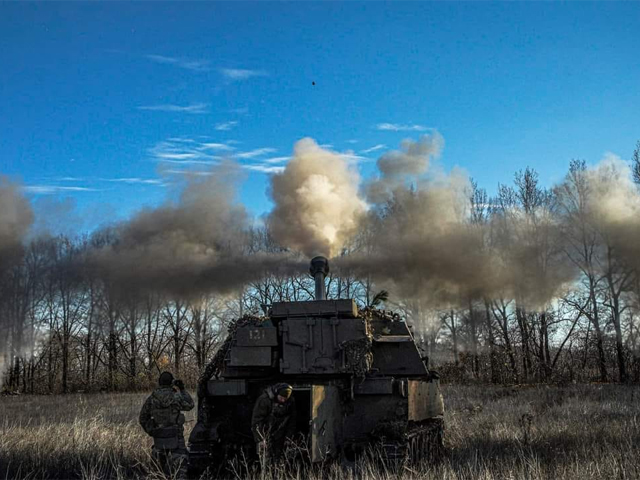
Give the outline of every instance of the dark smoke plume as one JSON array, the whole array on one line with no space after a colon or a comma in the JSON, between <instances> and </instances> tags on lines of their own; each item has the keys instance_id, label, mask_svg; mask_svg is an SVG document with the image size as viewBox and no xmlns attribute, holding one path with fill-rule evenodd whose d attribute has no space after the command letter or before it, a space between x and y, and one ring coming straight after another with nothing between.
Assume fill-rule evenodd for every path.
<instances>
[{"instance_id":1,"label":"dark smoke plume","mask_svg":"<svg viewBox=\"0 0 640 480\"><path fill-rule=\"evenodd\" d=\"M9 309L5 310L4 300L11 297L11 283L6 274L10 267L19 262L24 252L24 241L34 220L33 213L28 201L22 194L17 185L9 181L6 177L0 176L0 286L1 290L0 301L0 378L5 371L5 356L10 345L13 326L16 319L11 315ZM13 346L16 351L21 347L20 342L12 341L16 342Z\"/></svg>"},{"instance_id":2,"label":"dark smoke plume","mask_svg":"<svg viewBox=\"0 0 640 480\"><path fill-rule=\"evenodd\" d=\"M213 169L209 174L190 177L177 202L169 202L157 208L143 210L128 221L115 227L112 233L104 232L95 242L99 245L89 251L86 260L88 268L107 280L114 288L129 291L158 291L184 296L189 296L208 291L224 293L230 292L268 272L294 268L286 260L277 256L249 255L246 246L249 217L243 205L235 201L236 189L240 176L238 167L230 163Z\"/></svg>"},{"instance_id":3,"label":"dark smoke plume","mask_svg":"<svg viewBox=\"0 0 640 480\"><path fill-rule=\"evenodd\" d=\"M17 259L21 254L23 247L23 241L29 230L34 220L34 216L28 200L21 193L18 186L10 182L6 177L0 176L0 268Z\"/></svg>"},{"instance_id":4,"label":"dark smoke plume","mask_svg":"<svg viewBox=\"0 0 640 480\"><path fill-rule=\"evenodd\" d=\"M469 300L500 297L517 298L521 304L537 308L550 301L562 286L573 278L573 271L564 264L550 260L553 253L545 250L545 240L558 240L559 228L545 210L528 216L504 212L496 214L493 223L508 217L509 229L500 230L495 223L475 224L471 220L471 183L466 173L456 168L449 174L430 172L431 159L439 155L443 142L442 137L436 132L417 141L404 140L401 150L384 154L378 161L379 176L364 187L372 209L360 227L369 231L370 245L347 258L338 260L341 266L361 275L369 275L379 285L389 288L397 297L413 301L419 300L435 307L466 306Z\"/></svg>"},{"instance_id":5,"label":"dark smoke plume","mask_svg":"<svg viewBox=\"0 0 640 480\"><path fill-rule=\"evenodd\" d=\"M402 189L407 187L407 182L411 182L423 176L428 170L432 159L439 156L444 146L444 138L436 130L432 134L424 135L417 141L406 139L401 142L401 150L387 152L380 157L377 162L380 177L366 185L366 197L372 204L379 204L389 201L396 189Z\"/></svg>"},{"instance_id":6,"label":"dark smoke plume","mask_svg":"<svg viewBox=\"0 0 640 480\"><path fill-rule=\"evenodd\" d=\"M370 230L371 243L364 253L355 253L350 258L340 259L339 264L352 271L365 275L371 275L378 285L387 286L398 297L426 300L439 305L458 302L463 297L482 295L486 284L495 275L490 254L484 250L482 232L469 225L467 202L468 178L458 171L452 175L430 180L422 180L410 186L396 185L391 189L386 190L387 185L379 181L376 186L384 186L388 201L374 204L374 208L362 227Z\"/></svg>"},{"instance_id":7,"label":"dark smoke plume","mask_svg":"<svg viewBox=\"0 0 640 480\"><path fill-rule=\"evenodd\" d=\"M471 221L471 184L467 174L457 168L447 175L431 165L445 144L440 134L435 131L415 141L404 140L398 150L383 154L377 162L379 174L364 185L342 155L319 147L312 139L304 139L295 144L293 157L282 174L273 176L270 193L276 205L267 218L273 237L283 246L310 256L321 253L332 257L334 270L371 278L377 287L391 289L393 297L434 307L465 306L470 299L513 298L528 308L542 308L575 279L576 271L562 258L564 219L548 204L537 205L527 210L515 203L497 208L484 224ZM78 267L97 275L124 291L157 291L186 296L209 291L229 293L266 274L306 271L306 262L276 253L252 253L247 236L252 222L244 206L235 200L240 174L239 167L224 163L207 174L190 177L177 199L156 208L141 211L130 220L96 234ZM590 224L601 233L629 265L639 269L640 199L628 167L620 159L609 159L583 173L591 188L586 209ZM28 203L10 183L0 180L0 263L16 254L34 218ZM366 244L344 256L338 256L344 247L351 246L354 236L366 239Z\"/></svg>"},{"instance_id":8,"label":"dark smoke plume","mask_svg":"<svg viewBox=\"0 0 640 480\"><path fill-rule=\"evenodd\" d=\"M614 262L622 261L625 268L630 268L640 271L640 189L634 182L630 166L618 156L608 153L596 166L575 172L577 182L583 186L584 198L580 204L582 217L589 231L597 234L600 248L610 248ZM560 193L572 191L568 181L558 187ZM608 252L601 252L603 258L607 258ZM607 261L603 267L607 267Z\"/></svg>"}]
</instances>

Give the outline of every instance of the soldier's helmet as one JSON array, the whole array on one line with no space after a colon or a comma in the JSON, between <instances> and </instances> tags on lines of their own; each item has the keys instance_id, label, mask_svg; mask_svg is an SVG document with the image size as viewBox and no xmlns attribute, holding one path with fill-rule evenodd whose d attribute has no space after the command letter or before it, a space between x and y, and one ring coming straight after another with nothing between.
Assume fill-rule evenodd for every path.
<instances>
[{"instance_id":1,"label":"soldier's helmet","mask_svg":"<svg viewBox=\"0 0 640 480\"><path fill-rule=\"evenodd\" d=\"M174 379L173 375L169 372L165 371L160 374L158 382L160 386L171 386Z\"/></svg>"},{"instance_id":2,"label":"soldier's helmet","mask_svg":"<svg viewBox=\"0 0 640 480\"><path fill-rule=\"evenodd\" d=\"M286 399L289 399L291 395L293 390L292 386L286 383L280 383L276 385L274 389L277 395L282 397Z\"/></svg>"}]
</instances>

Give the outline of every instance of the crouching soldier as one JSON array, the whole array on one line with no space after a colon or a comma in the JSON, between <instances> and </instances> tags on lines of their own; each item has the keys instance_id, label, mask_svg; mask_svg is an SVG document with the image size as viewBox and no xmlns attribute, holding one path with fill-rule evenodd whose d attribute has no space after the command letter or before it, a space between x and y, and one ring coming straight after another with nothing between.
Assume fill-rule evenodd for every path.
<instances>
[{"instance_id":1,"label":"crouching soldier","mask_svg":"<svg viewBox=\"0 0 640 480\"><path fill-rule=\"evenodd\" d=\"M159 386L146 400L139 415L139 422L146 433L153 437L152 457L161 467L165 474L172 476L172 472L176 472L179 479L187 478L187 468L188 454L185 444L183 427L185 418L181 411L188 411L194 408L194 402L181 380L175 380L170 372L163 372L159 378Z\"/></svg>"},{"instance_id":2,"label":"crouching soldier","mask_svg":"<svg viewBox=\"0 0 640 480\"><path fill-rule=\"evenodd\" d=\"M296 409L295 400L292 396L292 387L284 382L267 388L257 399L253 410L251 426L263 467L266 462L274 463L280 459L283 453L286 439L291 439L295 433L296 421Z\"/></svg>"}]
</instances>

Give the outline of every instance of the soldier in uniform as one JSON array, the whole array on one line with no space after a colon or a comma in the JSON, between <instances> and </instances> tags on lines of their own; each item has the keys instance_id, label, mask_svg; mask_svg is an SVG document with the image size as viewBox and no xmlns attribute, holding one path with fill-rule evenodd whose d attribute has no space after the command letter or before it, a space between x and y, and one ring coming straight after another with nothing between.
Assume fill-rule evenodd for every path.
<instances>
[{"instance_id":1,"label":"soldier in uniform","mask_svg":"<svg viewBox=\"0 0 640 480\"><path fill-rule=\"evenodd\" d=\"M292 396L292 387L284 382L269 387L259 396L254 406L251 424L254 437L257 444L258 451L263 461L275 462L283 455L285 439L291 439L295 433L296 421L296 409L295 400Z\"/></svg>"},{"instance_id":2,"label":"soldier in uniform","mask_svg":"<svg viewBox=\"0 0 640 480\"><path fill-rule=\"evenodd\" d=\"M153 437L152 457L158 462L165 474L171 474L171 471L177 472L178 478L186 478L187 470L188 453L185 444L183 428L186 417L180 412L192 410L194 406L194 402L181 380L175 380L170 372L163 372L159 377L159 386L146 400L139 415L139 422L146 433Z\"/></svg>"}]
</instances>

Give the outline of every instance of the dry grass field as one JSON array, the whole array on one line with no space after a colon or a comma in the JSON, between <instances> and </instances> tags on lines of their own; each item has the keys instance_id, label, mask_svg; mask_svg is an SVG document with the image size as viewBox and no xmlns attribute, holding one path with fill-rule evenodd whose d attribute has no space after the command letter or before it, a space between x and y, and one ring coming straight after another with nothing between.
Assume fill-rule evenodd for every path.
<instances>
[{"instance_id":1,"label":"dry grass field","mask_svg":"<svg viewBox=\"0 0 640 480\"><path fill-rule=\"evenodd\" d=\"M527 387L515 388L480 386L443 386L447 408L447 456L438 462L396 468L364 461L352 470L343 470L335 466L310 469L301 466L285 471L279 469L261 476L311 480L319 478L434 479L633 479L640 477L640 388L615 385L580 385L565 387ZM137 425L137 414L144 397L139 394L0 397L0 479L11 478L49 479L58 478L160 478L152 464L149 452L150 440ZM189 429L193 424L194 412L189 412L187 419Z\"/></svg>"}]
</instances>

